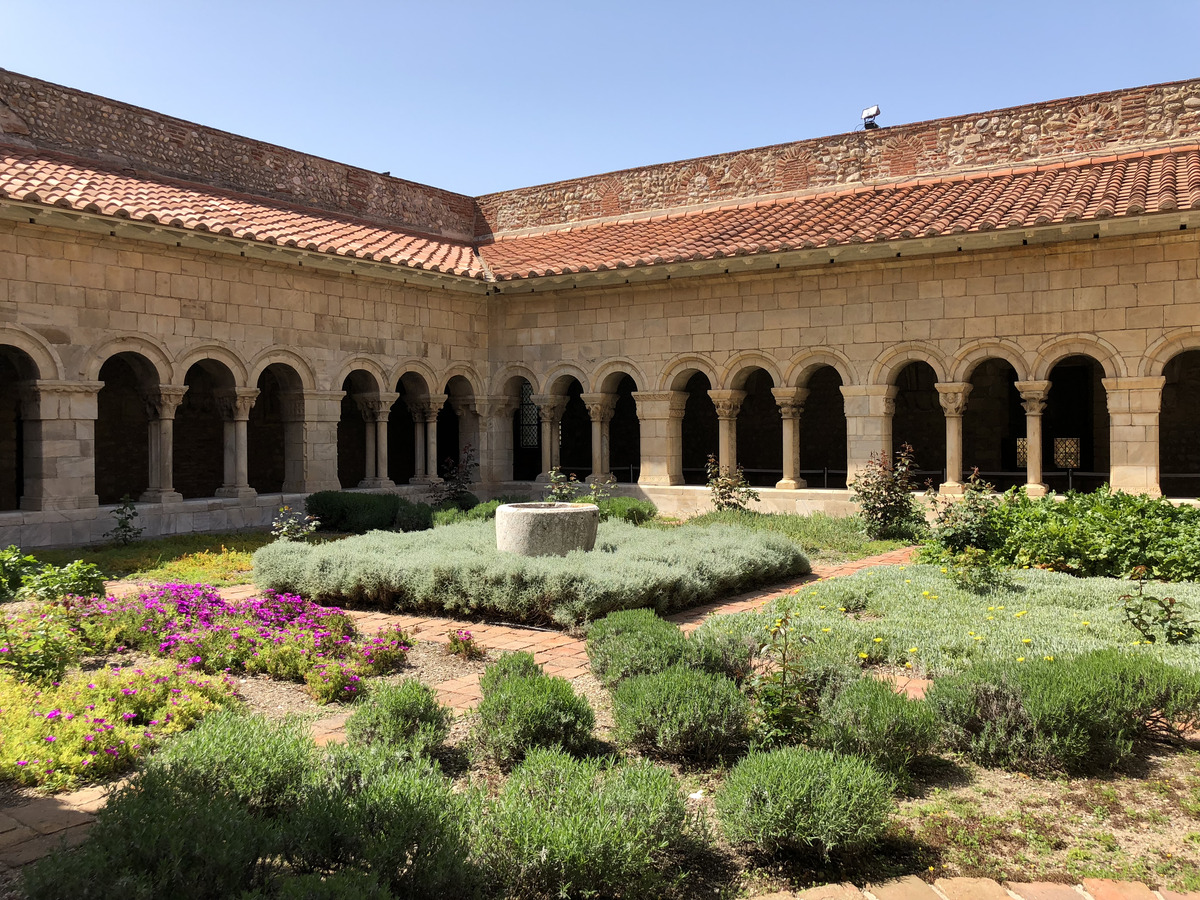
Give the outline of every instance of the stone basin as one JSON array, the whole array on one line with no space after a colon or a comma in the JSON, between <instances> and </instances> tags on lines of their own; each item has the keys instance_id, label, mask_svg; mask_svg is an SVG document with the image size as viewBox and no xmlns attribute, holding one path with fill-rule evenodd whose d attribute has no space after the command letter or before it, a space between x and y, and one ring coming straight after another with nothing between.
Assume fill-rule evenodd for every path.
<instances>
[{"instance_id":1,"label":"stone basin","mask_svg":"<svg viewBox=\"0 0 1200 900\"><path fill-rule=\"evenodd\" d=\"M501 505L497 510L495 519L498 550L525 556L564 556L572 550L592 550L595 544L599 519L598 505L585 503L532 502Z\"/></svg>"}]
</instances>

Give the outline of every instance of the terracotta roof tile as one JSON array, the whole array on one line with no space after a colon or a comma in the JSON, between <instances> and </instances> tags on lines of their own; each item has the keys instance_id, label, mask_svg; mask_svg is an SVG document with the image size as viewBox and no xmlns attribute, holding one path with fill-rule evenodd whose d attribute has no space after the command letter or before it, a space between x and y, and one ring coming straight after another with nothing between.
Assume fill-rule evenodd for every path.
<instances>
[{"instance_id":1,"label":"terracotta roof tile","mask_svg":"<svg viewBox=\"0 0 1200 900\"><path fill-rule=\"evenodd\" d=\"M1200 208L1200 145L1163 150L1079 160L1051 166L1025 166L943 178L922 178L891 185L863 185L812 195L721 206L576 226L572 229L500 237L480 244L480 251L497 279L523 278L554 273L597 271L624 265L641 265L720 258L790 249L918 238Z\"/></svg>"},{"instance_id":2,"label":"terracotta roof tile","mask_svg":"<svg viewBox=\"0 0 1200 900\"><path fill-rule=\"evenodd\" d=\"M37 151L0 147L0 197L206 232L348 257L355 257L479 278L485 274L480 258L470 243L377 226L329 213L160 177L111 171L94 162Z\"/></svg>"}]
</instances>

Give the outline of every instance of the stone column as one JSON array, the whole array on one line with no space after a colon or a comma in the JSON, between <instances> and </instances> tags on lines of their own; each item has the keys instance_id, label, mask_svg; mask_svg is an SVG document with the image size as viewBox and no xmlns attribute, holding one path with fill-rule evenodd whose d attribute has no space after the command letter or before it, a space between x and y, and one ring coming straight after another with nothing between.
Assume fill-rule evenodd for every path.
<instances>
[{"instance_id":1,"label":"stone column","mask_svg":"<svg viewBox=\"0 0 1200 900\"><path fill-rule=\"evenodd\" d=\"M567 401L566 396L556 395L535 395L532 399L538 407L541 426L541 444L542 470L535 480L539 483L548 483L550 471L560 465L561 437L561 420Z\"/></svg>"},{"instance_id":2,"label":"stone column","mask_svg":"<svg viewBox=\"0 0 1200 900\"><path fill-rule=\"evenodd\" d=\"M682 424L688 393L680 391L633 392L640 429L640 446L641 462L638 483L645 485L679 485L684 483L682 472Z\"/></svg>"},{"instance_id":3,"label":"stone column","mask_svg":"<svg viewBox=\"0 0 1200 900\"><path fill-rule=\"evenodd\" d=\"M480 418L477 405L473 397L456 397L452 396L448 399L452 409L459 421L459 433L458 450L460 461L465 450L469 447L475 452L477 464L479 458L480 430Z\"/></svg>"},{"instance_id":4,"label":"stone column","mask_svg":"<svg viewBox=\"0 0 1200 900\"><path fill-rule=\"evenodd\" d=\"M337 426L341 418L341 402L345 395L343 391L326 391L306 390L293 399L289 415L302 422L299 429L303 450L299 455L300 471L288 475L289 481L285 482L284 490L308 493L325 490L339 490Z\"/></svg>"},{"instance_id":5,"label":"stone column","mask_svg":"<svg viewBox=\"0 0 1200 900\"><path fill-rule=\"evenodd\" d=\"M713 401L717 411L719 428L718 443L718 462L721 473L728 474L735 472L738 464L737 455L737 419L745 395L745 391L733 390L711 390L707 392Z\"/></svg>"},{"instance_id":6,"label":"stone column","mask_svg":"<svg viewBox=\"0 0 1200 900\"><path fill-rule=\"evenodd\" d=\"M800 464L800 420L809 390L804 388L773 388L772 393L781 412L783 429L782 478L776 485L776 489L798 489L807 487L806 481L799 476Z\"/></svg>"},{"instance_id":7,"label":"stone column","mask_svg":"<svg viewBox=\"0 0 1200 900\"><path fill-rule=\"evenodd\" d=\"M889 460L892 453L892 424L898 387L894 385L843 385L841 389L844 399L847 428L847 482L851 482L868 462L872 454L881 455Z\"/></svg>"},{"instance_id":8,"label":"stone column","mask_svg":"<svg viewBox=\"0 0 1200 900\"><path fill-rule=\"evenodd\" d=\"M95 421L97 417L97 396L104 383L48 380L38 380L23 384L21 395L21 414L24 425L24 481L21 508L25 510L59 510L97 507L98 500L95 490Z\"/></svg>"},{"instance_id":9,"label":"stone column","mask_svg":"<svg viewBox=\"0 0 1200 900\"><path fill-rule=\"evenodd\" d=\"M589 483L610 483L615 481L610 469L610 448L609 427L614 414L617 397L616 394L598 393L585 393L580 396L586 405L591 422L592 474L585 480Z\"/></svg>"},{"instance_id":10,"label":"stone column","mask_svg":"<svg viewBox=\"0 0 1200 900\"><path fill-rule=\"evenodd\" d=\"M394 393L381 393L377 395L360 395L355 397L355 401L366 423L366 477L357 486L364 488L390 488L395 486L388 476L388 440L387 427L390 409L399 395Z\"/></svg>"},{"instance_id":11,"label":"stone column","mask_svg":"<svg viewBox=\"0 0 1200 900\"><path fill-rule=\"evenodd\" d=\"M1162 390L1166 380L1163 376L1142 377L1104 378L1102 383L1106 391L1110 423L1110 483L1113 488L1132 493L1143 493L1161 497L1159 478L1159 420Z\"/></svg>"},{"instance_id":12,"label":"stone column","mask_svg":"<svg viewBox=\"0 0 1200 900\"><path fill-rule=\"evenodd\" d=\"M939 493L951 495L961 495L964 491L961 479L963 470L962 447L962 428L965 406L973 385L969 383L948 383L935 384L945 419L946 461L946 481L939 486Z\"/></svg>"},{"instance_id":13,"label":"stone column","mask_svg":"<svg viewBox=\"0 0 1200 900\"><path fill-rule=\"evenodd\" d=\"M434 484L442 480L437 474L438 459L437 436L437 417L446 400L446 394L436 394L406 402L414 420L415 464L416 473L410 484Z\"/></svg>"},{"instance_id":14,"label":"stone column","mask_svg":"<svg viewBox=\"0 0 1200 900\"><path fill-rule=\"evenodd\" d=\"M1014 384L1020 394L1026 415L1026 460L1027 482L1025 488L1028 495L1032 497L1043 497L1049 491L1043 479L1042 450L1043 446L1042 425L1042 418L1051 385L1051 381L1019 381Z\"/></svg>"},{"instance_id":15,"label":"stone column","mask_svg":"<svg viewBox=\"0 0 1200 900\"><path fill-rule=\"evenodd\" d=\"M244 500L252 499L258 495L248 484L247 426L249 413L259 393L256 388L234 388L215 392L217 401L224 423L224 482L214 496Z\"/></svg>"},{"instance_id":16,"label":"stone column","mask_svg":"<svg viewBox=\"0 0 1200 900\"><path fill-rule=\"evenodd\" d=\"M156 389L147 393L143 397L149 419L149 458L148 489L138 498L140 502L168 503L182 501L182 495L173 489L173 422L175 414L187 391L187 386L161 385Z\"/></svg>"},{"instance_id":17,"label":"stone column","mask_svg":"<svg viewBox=\"0 0 1200 900\"><path fill-rule=\"evenodd\" d=\"M474 404L479 420L479 451L480 479L484 484L493 484L511 480L513 457L513 415L519 403L517 397L501 396L479 397Z\"/></svg>"}]
</instances>

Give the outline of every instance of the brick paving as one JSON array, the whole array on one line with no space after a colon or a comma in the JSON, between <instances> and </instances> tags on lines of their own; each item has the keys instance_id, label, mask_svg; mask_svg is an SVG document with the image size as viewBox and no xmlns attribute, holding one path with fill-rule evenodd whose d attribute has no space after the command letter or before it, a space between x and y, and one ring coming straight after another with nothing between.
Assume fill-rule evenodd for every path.
<instances>
[{"instance_id":1,"label":"brick paving","mask_svg":"<svg viewBox=\"0 0 1200 900\"><path fill-rule=\"evenodd\" d=\"M799 892L775 892L755 900L1200 900L1200 892L1153 891L1144 884L1087 878L1080 886L1055 883L1005 883L979 878L942 878L931 884L914 875L859 889L849 884L831 884ZM45 855L61 845L74 846L80 842L105 799L108 788L93 787L70 793L40 798L0 810L0 870L20 867ZM467 622L435 617L350 611L360 630L370 633L384 626L400 626L417 640L446 643L448 631L468 627L481 645L489 649L530 651L548 674L574 679L586 673L588 665L584 641L556 631ZM838 566L814 568L813 574L768 589L755 591L667 617L689 632L711 615L753 610L810 582L847 575L874 565L902 565L911 561L915 548L903 549ZM478 675L466 675L435 684L440 701L460 712L474 707L480 699ZM349 712L343 711L314 722L313 731L318 744L345 740L344 727ZM894 678L898 690L916 698L922 696L929 682L922 678ZM254 586L242 585L220 590L229 599L252 596ZM129 590L137 586L122 583L113 587Z\"/></svg>"}]
</instances>

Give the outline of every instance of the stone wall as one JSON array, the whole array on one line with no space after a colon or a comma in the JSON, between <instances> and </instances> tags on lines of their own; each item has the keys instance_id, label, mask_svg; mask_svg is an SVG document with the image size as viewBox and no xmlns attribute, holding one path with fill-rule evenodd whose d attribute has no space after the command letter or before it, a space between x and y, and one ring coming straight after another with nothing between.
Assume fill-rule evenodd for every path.
<instances>
[{"instance_id":1,"label":"stone wall","mask_svg":"<svg viewBox=\"0 0 1200 900\"><path fill-rule=\"evenodd\" d=\"M474 231L475 204L470 197L388 176L181 120L156 112L0 69L0 142L30 145L100 160L134 170L142 170L341 213L380 223L458 239L469 239Z\"/></svg>"},{"instance_id":2,"label":"stone wall","mask_svg":"<svg viewBox=\"0 0 1200 900\"><path fill-rule=\"evenodd\" d=\"M851 133L615 172L481 196L477 226L479 236L555 226L601 218L846 184L902 179L925 173L943 173L1086 155L1105 155L1123 148L1192 137L1200 130L1200 79L1065 99L995 111Z\"/></svg>"}]
</instances>

